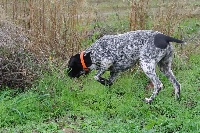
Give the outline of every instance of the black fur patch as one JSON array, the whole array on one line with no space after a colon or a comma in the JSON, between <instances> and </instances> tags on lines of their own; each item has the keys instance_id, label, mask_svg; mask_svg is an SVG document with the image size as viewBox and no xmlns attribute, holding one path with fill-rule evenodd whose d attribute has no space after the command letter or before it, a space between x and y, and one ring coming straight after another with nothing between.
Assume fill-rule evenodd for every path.
<instances>
[{"instance_id":1,"label":"black fur patch","mask_svg":"<svg viewBox=\"0 0 200 133\"><path fill-rule=\"evenodd\" d=\"M163 34L159 34L155 35L154 41L154 45L159 48L164 49L169 45L169 42L184 43L184 41L176 39L172 37L167 36Z\"/></svg>"},{"instance_id":2,"label":"black fur patch","mask_svg":"<svg viewBox=\"0 0 200 133\"><path fill-rule=\"evenodd\" d=\"M158 48L165 49L167 46L168 44L169 46L169 42L167 42L167 37L165 35L161 34L157 34L156 36L155 34L154 45Z\"/></svg>"},{"instance_id":3,"label":"black fur patch","mask_svg":"<svg viewBox=\"0 0 200 133\"><path fill-rule=\"evenodd\" d=\"M83 69L80 59L80 54L75 54L77 55L72 56L69 61L68 64L68 75L71 77L77 77L77 78L81 76L83 73L80 72L84 70ZM88 54L84 55L84 60L87 67L91 66L92 64L91 58L90 57L90 53L86 53ZM90 72L86 72L83 74L87 74Z\"/></svg>"}]
</instances>

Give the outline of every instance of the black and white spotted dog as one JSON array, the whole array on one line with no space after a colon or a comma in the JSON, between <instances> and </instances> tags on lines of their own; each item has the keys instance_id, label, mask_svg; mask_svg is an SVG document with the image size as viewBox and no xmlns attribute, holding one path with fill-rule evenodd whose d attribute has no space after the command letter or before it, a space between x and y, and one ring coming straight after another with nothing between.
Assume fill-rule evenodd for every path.
<instances>
[{"instance_id":1,"label":"black and white spotted dog","mask_svg":"<svg viewBox=\"0 0 200 133\"><path fill-rule=\"evenodd\" d=\"M94 43L90 47L80 54L76 54L70 58L68 66L68 75L71 77L78 77L84 74L86 74L90 71L94 69L98 70L94 78L99 82L104 85L111 85L116 78L119 72L126 70L132 67L139 61L141 67L145 73L151 80L154 86L154 90L150 98L145 98L145 101L148 103L152 101L161 89L163 85L156 74L156 65L157 63L160 69L172 83L175 89L176 98L180 98L180 84L176 79L171 69L172 58L173 54L172 51L173 49L171 43L169 42L184 43L183 41L167 36L157 31L147 30L139 30L137 31L133 31L122 34L116 35L106 35L99 39ZM109 80L101 77L106 70L110 70L110 75Z\"/></svg>"}]
</instances>

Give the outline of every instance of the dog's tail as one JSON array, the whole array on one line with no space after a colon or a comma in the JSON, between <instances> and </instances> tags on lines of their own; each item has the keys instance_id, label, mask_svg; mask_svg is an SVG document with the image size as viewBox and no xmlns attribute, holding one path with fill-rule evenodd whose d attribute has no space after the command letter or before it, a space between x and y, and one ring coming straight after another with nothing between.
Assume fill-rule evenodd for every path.
<instances>
[{"instance_id":1,"label":"dog's tail","mask_svg":"<svg viewBox=\"0 0 200 133\"><path fill-rule=\"evenodd\" d=\"M167 42L174 42L184 44L185 44L187 43L183 41L169 36L164 35Z\"/></svg>"},{"instance_id":2,"label":"dog's tail","mask_svg":"<svg viewBox=\"0 0 200 133\"><path fill-rule=\"evenodd\" d=\"M154 42L155 46L159 48L164 49L171 43L169 42L174 42L183 44L187 44L183 41L178 39L172 38L174 37L167 36L163 34L157 34L155 37Z\"/></svg>"}]
</instances>

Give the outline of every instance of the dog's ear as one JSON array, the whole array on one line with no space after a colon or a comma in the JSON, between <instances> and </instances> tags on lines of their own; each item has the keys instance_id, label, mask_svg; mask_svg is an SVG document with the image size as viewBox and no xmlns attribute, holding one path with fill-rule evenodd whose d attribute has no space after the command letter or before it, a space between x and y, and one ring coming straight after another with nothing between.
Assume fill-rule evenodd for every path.
<instances>
[{"instance_id":1,"label":"dog's ear","mask_svg":"<svg viewBox=\"0 0 200 133\"><path fill-rule=\"evenodd\" d=\"M71 57L68 63L68 67L73 66L74 62L74 61L73 57Z\"/></svg>"},{"instance_id":2,"label":"dog's ear","mask_svg":"<svg viewBox=\"0 0 200 133\"><path fill-rule=\"evenodd\" d=\"M69 61L68 63L68 67L74 67L81 63L79 57L80 59L80 54L75 54L77 55L72 56Z\"/></svg>"}]
</instances>

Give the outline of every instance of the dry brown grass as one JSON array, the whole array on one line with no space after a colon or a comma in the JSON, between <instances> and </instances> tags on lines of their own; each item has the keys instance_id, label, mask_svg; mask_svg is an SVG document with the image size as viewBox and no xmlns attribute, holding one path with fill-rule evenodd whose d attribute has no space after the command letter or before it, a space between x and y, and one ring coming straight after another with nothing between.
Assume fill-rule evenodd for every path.
<instances>
[{"instance_id":1,"label":"dry brown grass","mask_svg":"<svg viewBox=\"0 0 200 133\"><path fill-rule=\"evenodd\" d=\"M134 30L143 29L152 29L163 32L164 33L168 35L173 35L175 32L175 27L179 27L180 23L187 17L191 17L195 14L192 14L193 9L189 9L192 7L188 6L189 2L184 0L178 1L173 1L153 0L155 1L149 0L132 0L131 3L130 22L130 29Z\"/></svg>"},{"instance_id":2,"label":"dry brown grass","mask_svg":"<svg viewBox=\"0 0 200 133\"><path fill-rule=\"evenodd\" d=\"M82 40L86 35L87 32L86 29L90 22L91 18L90 12L88 12L89 8L84 0L58 0L60 1L54 0L29 0L25 1L19 0L2 0L2 5L5 11L10 18L15 22L23 27L27 33L31 42L27 48L35 53L36 55L49 58L49 57L66 59L69 56L76 52L80 50L80 44Z\"/></svg>"},{"instance_id":3,"label":"dry brown grass","mask_svg":"<svg viewBox=\"0 0 200 133\"><path fill-rule=\"evenodd\" d=\"M154 29L162 32L168 35L172 35L176 32L174 27L178 27L182 20L189 17L198 17L198 6L185 0L178 1L166 0L168 1L160 0L117 0L114 2L110 0L105 1L97 0L0 0L0 20L0 30L4 43L0 42L0 46L7 46L6 47L1 47L0 66L0 87L3 83L5 85L24 88L32 81L41 69L36 65L45 64L44 68L49 70L52 64L64 62L63 67L64 68L69 57L74 54L81 51L83 49L82 45L84 41L90 45L98 36L93 36L98 32L99 35L108 34L114 34L130 30ZM178 28L178 37L181 38L182 34L182 29ZM199 47L197 44L194 48ZM127 28L123 28L126 24ZM90 41L86 40L90 37ZM198 38L196 42L200 42ZM11 45L13 49L9 49ZM112 18L114 14L115 19ZM194 3L197 0L193 0Z\"/></svg>"},{"instance_id":4,"label":"dry brown grass","mask_svg":"<svg viewBox=\"0 0 200 133\"><path fill-rule=\"evenodd\" d=\"M29 35L31 35L32 44L30 48L36 52L38 50L38 54L44 56L57 58L59 57L63 59L66 59L67 57L80 50L80 45L81 41L85 35L85 28L81 29L80 25L84 24L83 23L87 26L88 22L87 21L89 16L82 16L82 13L80 13L81 9L84 8L85 4L83 0L68 1L64 0L56 1L56 0L49 2L49 0L45 0L41 1L30 1L29 4L30 9L29 22Z\"/></svg>"},{"instance_id":5,"label":"dry brown grass","mask_svg":"<svg viewBox=\"0 0 200 133\"><path fill-rule=\"evenodd\" d=\"M147 29L151 29L158 30L166 34L170 35L174 33L174 27L178 25L182 20L184 18L190 15L190 13L193 9L189 10L187 6L188 2L184 0L178 1L149 0L128 0L112 2L113 1L83 0L22 0L1 0L2 6L7 15L16 23L24 27L27 32L31 42L28 46L28 48L39 56L48 58L61 59L66 59L73 54L81 50L81 42L90 34L91 29L87 27L91 26L91 22L102 21L101 17L104 19L108 18L109 15L116 14L119 16L120 12L125 17L117 18L120 19L129 19L129 30ZM188 12L180 13L180 8Z\"/></svg>"},{"instance_id":6,"label":"dry brown grass","mask_svg":"<svg viewBox=\"0 0 200 133\"><path fill-rule=\"evenodd\" d=\"M148 15L149 7L150 3L149 5L149 0L132 0L130 4L131 5L130 18L130 29L133 30L144 30L148 28L146 26L148 22Z\"/></svg>"}]
</instances>

